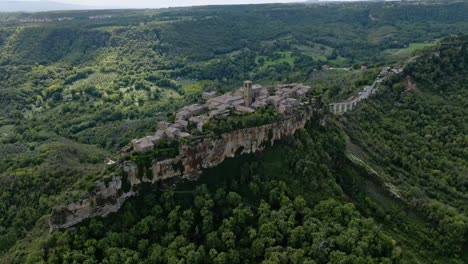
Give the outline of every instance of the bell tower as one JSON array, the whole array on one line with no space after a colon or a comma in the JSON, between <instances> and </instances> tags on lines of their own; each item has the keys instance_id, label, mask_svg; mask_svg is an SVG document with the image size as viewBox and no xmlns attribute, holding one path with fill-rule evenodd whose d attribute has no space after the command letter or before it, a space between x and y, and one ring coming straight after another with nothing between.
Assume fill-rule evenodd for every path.
<instances>
[{"instance_id":1,"label":"bell tower","mask_svg":"<svg viewBox=\"0 0 468 264\"><path fill-rule=\"evenodd\" d=\"M244 88L243 86L244 92L244 96L245 106L250 107L253 101L253 93L252 82L250 81L245 81L244 84Z\"/></svg>"}]
</instances>

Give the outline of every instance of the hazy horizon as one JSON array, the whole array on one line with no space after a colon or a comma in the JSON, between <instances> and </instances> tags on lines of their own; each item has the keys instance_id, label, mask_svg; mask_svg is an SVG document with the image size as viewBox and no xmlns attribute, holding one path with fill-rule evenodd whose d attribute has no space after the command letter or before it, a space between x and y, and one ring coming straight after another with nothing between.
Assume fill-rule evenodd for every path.
<instances>
[{"instance_id":1,"label":"hazy horizon","mask_svg":"<svg viewBox=\"0 0 468 264\"><path fill-rule=\"evenodd\" d=\"M105 0L98 1L94 0L0 0L0 3L5 2L38 2L34 5L40 5L42 1L45 5L51 2L61 4L93 7L108 8L155 8L174 7L189 6L212 5L222 5L251 4L274 3L281 3L304 2L307 0L167 0L163 1L159 0Z\"/></svg>"},{"instance_id":2,"label":"hazy horizon","mask_svg":"<svg viewBox=\"0 0 468 264\"><path fill-rule=\"evenodd\" d=\"M308 0L103 0L99 1L93 0L31 0L0 0L0 3L4 2L37 2L36 6L40 6L41 2L48 3L52 2L61 4L81 6L85 7L108 8L156 8L173 7L190 6L213 5L225 5L248 4L284 3L305 2ZM352 0L330 0L333 1L354 1Z\"/></svg>"}]
</instances>

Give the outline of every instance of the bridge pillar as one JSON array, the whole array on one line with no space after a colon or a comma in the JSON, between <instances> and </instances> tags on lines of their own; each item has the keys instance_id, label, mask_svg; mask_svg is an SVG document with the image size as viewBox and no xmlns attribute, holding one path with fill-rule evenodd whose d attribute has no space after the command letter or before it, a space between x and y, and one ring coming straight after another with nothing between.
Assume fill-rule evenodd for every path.
<instances>
[{"instance_id":1,"label":"bridge pillar","mask_svg":"<svg viewBox=\"0 0 468 264\"><path fill-rule=\"evenodd\" d=\"M360 97L359 97L349 102L333 103L329 104L330 110L334 113L345 113L352 110L357 106L359 102L365 99L366 98Z\"/></svg>"}]
</instances>

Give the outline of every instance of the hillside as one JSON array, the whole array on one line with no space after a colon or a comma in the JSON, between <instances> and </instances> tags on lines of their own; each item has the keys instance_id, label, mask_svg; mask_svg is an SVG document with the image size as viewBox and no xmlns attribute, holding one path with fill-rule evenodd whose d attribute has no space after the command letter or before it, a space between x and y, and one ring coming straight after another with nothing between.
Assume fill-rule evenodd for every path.
<instances>
[{"instance_id":1,"label":"hillside","mask_svg":"<svg viewBox=\"0 0 468 264\"><path fill-rule=\"evenodd\" d=\"M467 56L466 39L446 36L468 32L468 4L464 2L434 3L341 3L314 5L279 5L225 6L152 10L103 10L0 14L0 199L0 263L174 263L179 261L189 263L328 263L463 263L467 261L467 187L466 97ZM228 159L218 166L204 171L197 182L186 181L166 182L153 186L141 186L141 195L128 200L121 211L105 219L94 218L71 229L48 233L49 216L53 208L78 200L84 190L93 190L98 180L107 180L119 172L104 162L108 159L121 160L121 150L133 140L154 132L159 121L174 119L175 110L189 104L199 102L203 91L227 92L239 87L247 78L266 86L295 82L310 85L314 94L323 104L318 116L294 135L261 152ZM383 66L402 65L411 58L403 73L384 82L379 93L349 113L334 117L326 106L329 102L345 100L373 82ZM222 132L239 124L237 120L212 124Z\"/></svg>"},{"instance_id":2,"label":"hillside","mask_svg":"<svg viewBox=\"0 0 468 264\"><path fill-rule=\"evenodd\" d=\"M468 173L466 132L468 128L466 102L468 89L466 79L468 67L467 37L459 39L447 39L446 42L456 42L427 54L408 66L403 74L388 83L390 89L383 93L375 100L365 105L349 116L345 116L343 121L351 140L349 150L379 172L380 180L395 186L403 201L431 222L436 240L427 239L437 247L439 252L450 253L454 255L461 254L466 258L468 223L467 210L468 200L467 191Z\"/></svg>"},{"instance_id":3,"label":"hillside","mask_svg":"<svg viewBox=\"0 0 468 264\"><path fill-rule=\"evenodd\" d=\"M33 248L45 249L46 255L34 249L29 254L28 261L95 262L164 263L174 261L186 261L192 263L257 263L261 261L268 263L333 263L366 261L372 263L433 263L462 262L467 259L465 253L468 222L466 214L466 177L465 142L460 142L447 149L441 146L463 138L465 111L463 107L466 91L465 82L468 59L466 46L461 39L452 39L453 44L429 51L405 68L405 72L386 82L383 90L372 99L339 118L344 124L344 130L333 122L324 125L320 118L313 120L301 131L259 154L246 155L227 160L215 168L206 170L196 183L180 181L175 189L166 190L147 185L142 195L126 203L120 212L106 219L96 218L86 222L78 228L55 232ZM419 124L402 116L425 117L426 127L440 126L441 130L416 130L410 125ZM441 138L435 134L444 129L444 123L456 126ZM430 166L425 164L432 155L443 163ZM445 122L446 118L462 121ZM398 128L404 131L398 133L393 131ZM412 136L410 142L404 136ZM405 153L405 147L413 150ZM428 141L429 135L436 140ZM427 149L423 154L419 149Z\"/></svg>"}]
</instances>

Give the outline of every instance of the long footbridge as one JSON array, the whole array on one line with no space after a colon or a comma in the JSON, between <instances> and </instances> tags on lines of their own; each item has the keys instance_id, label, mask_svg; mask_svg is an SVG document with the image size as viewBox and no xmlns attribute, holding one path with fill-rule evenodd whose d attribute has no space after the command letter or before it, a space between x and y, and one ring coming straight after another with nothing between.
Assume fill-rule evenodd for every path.
<instances>
[{"instance_id":1,"label":"long footbridge","mask_svg":"<svg viewBox=\"0 0 468 264\"><path fill-rule=\"evenodd\" d=\"M355 96L350 99L340 102L330 103L329 105L330 109L334 114L338 114L347 112L352 110L362 101L368 98L378 90L379 84L383 82L387 76L391 74L398 73L402 73L402 67L391 68L389 67L385 67L370 86L365 86L361 92L356 96Z\"/></svg>"}]
</instances>

